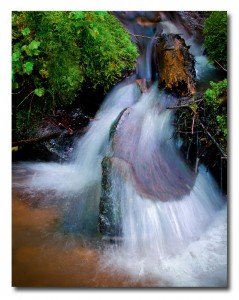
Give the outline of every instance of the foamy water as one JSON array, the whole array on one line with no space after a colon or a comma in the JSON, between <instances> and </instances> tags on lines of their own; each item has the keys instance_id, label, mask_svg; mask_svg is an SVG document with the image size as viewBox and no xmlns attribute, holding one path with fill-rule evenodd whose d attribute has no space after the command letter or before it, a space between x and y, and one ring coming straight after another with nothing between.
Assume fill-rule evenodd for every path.
<instances>
[{"instance_id":1,"label":"foamy water","mask_svg":"<svg viewBox=\"0 0 239 300\"><path fill-rule=\"evenodd\" d=\"M141 95L136 84L121 85L113 90L90 125L87 132L80 140L70 163L61 164L55 163L22 163L15 166L16 172L26 172L26 180L16 184L32 197L41 191L42 201L47 207L47 202L55 198L63 210L62 218L63 226L80 234L94 235L98 233L98 221L101 190L101 161L106 155L113 160L113 170L109 175L112 183L111 196L114 202L121 205L122 233L121 242L106 247L100 261L102 269L109 268L128 273L133 278L151 278L157 281L159 286L215 286L219 287L227 285L227 211L225 202L215 182L208 172L201 166L197 175L189 168L180 153L173 137L173 110L169 110L165 107L175 104L176 99L165 95L153 86L148 94ZM114 146L109 138L110 127L121 111L127 107L131 109L128 115L119 123L116 134L113 138Z\"/></svg>"}]
</instances>

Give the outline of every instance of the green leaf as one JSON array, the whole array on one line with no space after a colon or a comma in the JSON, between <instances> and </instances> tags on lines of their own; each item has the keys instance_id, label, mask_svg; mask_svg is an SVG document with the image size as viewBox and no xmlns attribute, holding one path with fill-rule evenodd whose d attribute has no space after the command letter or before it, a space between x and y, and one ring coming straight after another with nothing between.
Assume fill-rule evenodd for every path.
<instances>
[{"instance_id":1,"label":"green leaf","mask_svg":"<svg viewBox=\"0 0 239 300\"><path fill-rule=\"evenodd\" d=\"M45 88L39 88L34 90L34 94L40 97L42 97L43 96L45 92Z\"/></svg>"},{"instance_id":2,"label":"green leaf","mask_svg":"<svg viewBox=\"0 0 239 300\"><path fill-rule=\"evenodd\" d=\"M42 52L39 50L34 50L33 53L33 55L37 55L36 56L40 54Z\"/></svg>"},{"instance_id":3,"label":"green leaf","mask_svg":"<svg viewBox=\"0 0 239 300\"><path fill-rule=\"evenodd\" d=\"M32 62L25 62L27 63L23 64L23 72L28 74L29 76L31 74L33 70L33 67L34 63Z\"/></svg>"},{"instance_id":4,"label":"green leaf","mask_svg":"<svg viewBox=\"0 0 239 300\"><path fill-rule=\"evenodd\" d=\"M41 42L36 42L38 41L34 40L28 45L28 48L31 50L38 49L39 46Z\"/></svg>"},{"instance_id":5,"label":"green leaf","mask_svg":"<svg viewBox=\"0 0 239 300\"><path fill-rule=\"evenodd\" d=\"M17 51L19 52L14 52L12 55L12 60L13 62L17 62L19 59L21 55L21 52Z\"/></svg>"},{"instance_id":6,"label":"green leaf","mask_svg":"<svg viewBox=\"0 0 239 300\"><path fill-rule=\"evenodd\" d=\"M21 30L22 34L25 36L29 34L30 33L30 29L28 28L24 28L26 29Z\"/></svg>"},{"instance_id":7,"label":"green leaf","mask_svg":"<svg viewBox=\"0 0 239 300\"><path fill-rule=\"evenodd\" d=\"M21 49L24 51L27 51L27 45L23 45Z\"/></svg>"},{"instance_id":8,"label":"green leaf","mask_svg":"<svg viewBox=\"0 0 239 300\"><path fill-rule=\"evenodd\" d=\"M12 87L13 91L14 89L18 89L19 87L18 83L15 81L12 83Z\"/></svg>"}]
</instances>

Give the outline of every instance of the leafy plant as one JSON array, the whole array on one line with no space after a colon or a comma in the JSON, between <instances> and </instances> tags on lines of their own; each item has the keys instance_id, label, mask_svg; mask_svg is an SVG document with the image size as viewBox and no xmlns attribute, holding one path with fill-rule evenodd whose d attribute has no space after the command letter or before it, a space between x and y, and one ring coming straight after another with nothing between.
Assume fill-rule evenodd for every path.
<instances>
[{"instance_id":1,"label":"leafy plant","mask_svg":"<svg viewBox=\"0 0 239 300\"><path fill-rule=\"evenodd\" d=\"M212 12L210 16L205 20L203 33L204 35L204 43L210 60L214 62L215 60L218 62L225 68L227 67L227 12L225 11L214 11L216 12Z\"/></svg>"},{"instance_id":2,"label":"leafy plant","mask_svg":"<svg viewBox=\"0 0 239 300\"><path fill-rule=\"evenodd\" d=\"M224 144L226 143L227 137L227 107L223 104L226 100L227 96L227 79L222 80L224 81L219 81L218 83L210 82L210 84L211 88L206 90L203 97L205 105L205 110L207 111L207 115L208 125L210 126L211 130L214 134L220 138L221 142L223 142L223 138L224 138L225 139ZM222 139L221 134L223 137Z\"/></svg>"}]
</instances>

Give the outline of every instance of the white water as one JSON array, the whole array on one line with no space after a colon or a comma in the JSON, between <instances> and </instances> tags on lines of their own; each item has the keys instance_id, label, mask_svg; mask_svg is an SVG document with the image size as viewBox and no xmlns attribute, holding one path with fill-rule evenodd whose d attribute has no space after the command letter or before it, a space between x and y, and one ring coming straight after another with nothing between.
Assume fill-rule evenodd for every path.
<instances>
[{"instance_id":1,"label":"white water","mask_svg":"<svg viewBox=\"0 0 239 300\"><path fill-rule=\"evenodd\" d=\"M87 133L79 140L72 158L71 162L66 164L52 163L22 163L18 166L28 169L33 175L29 188L36 190L53 190L59 194L77 193L86 187L100 181L101 171L101 162L107 151L109 136L109 128L120 112L126 107L133 105L137 98L140 92L136 84L125 85L121 84L112 91L107 97L100 110L95 117L95 120L90 123Z\"/></svg>"},{"instance_id":2,"label":"white water","mask_svg":"<svg viewBox=\"0 0 239 300\"><path fill-rule=\"evenodd\" d=\"M97 234L98 211L101 189L101 162L104 156L112 156L114 169L111 175L113 184L111 193L116 201L121 201L123 236L122 243L106 247L101 263L103 269L107 267L120 271L129 273L132 278L153 279L157 282L156 286L214 286L219 287L227 285L227 233L226 206L218 188L210 174L201 167L194 182L189 178L192 174L180 155L173 139L173 111L165 108L169 105L173 105L176 100L158 91L157 87L153 86L148 94L141 95L138 87L135 83L118 85L108 96L95 118L90 124L87 132L79 141L71 162L67 164L47 163L26 163L18 164L17 168L26 170L32 174L31 179L25 182L22 187L33 196L39 191L43 193L42 200L45 205L53 198L63 205L64 209L63 219L68 229L74 229L83 234ZM128 117L120 124L115 146L112 148L109 142L109 131L112 123L125 107L132 107ZM154 184L147 186L144 181L145 177ZM188 192L189 184L192 191Z\"/></svg>"},{"instance_id":3,"label":"white water","mask_svg":"<svg viewBox=\"0 0 239 300\"><path fill-rule=\"evenodd\" d=\"M179 191L183 184L187 186L187 176L192 175L178 153L173 138L172 111L164 108L173 104L173 98L158 92L156 87L152 87L149 94L143 95L133 107L128 117L118 128L118 136L113 151L113 171L111 175L112 189L111 194L113 199L121 202L123 235L123 241L118 245L112 246L106 253L101 265L107 264L116 269L127 269L131 276L158 279L159 286L196 286L200 287L221 286L227 286L227 233L226 206L219 190L213 179L202 165L199 170L191 192L183 195L171 192L175 189ZM149 178L150 182L142 191L142 182L138 183L135 177ZM151 182L164 186L152 195L150 188ZM170 199L164 202L164 192L170 195ZM129 141L128 133L130 129L132 137ZM148 170L140 168L146 164Z\"/></svg>"},{"instance_id":4,"label":"white water","mask_svg":"<svg viewBox=\"0 0 239 300\"><path fill-rule=\"evenodd\" d=\"M225 207L214 215L211 223L207 228L200 236L197 240L191 242L181 253L166 257L162 259L157 255L157 249L152 249L149 244L145 244L147 252L142 254L139 247L134 252L126 250L122 252L122 248L112 246L105 254L105 256L102 260L102 269L110 266L116 272L120 270L128 272L133 278L142 280L151 279L155 281L154 287L160 286L167 287L227 287L227 209ZM177 243L173 243L172 248L177 252Z\"/></svg>"}]
</instances>

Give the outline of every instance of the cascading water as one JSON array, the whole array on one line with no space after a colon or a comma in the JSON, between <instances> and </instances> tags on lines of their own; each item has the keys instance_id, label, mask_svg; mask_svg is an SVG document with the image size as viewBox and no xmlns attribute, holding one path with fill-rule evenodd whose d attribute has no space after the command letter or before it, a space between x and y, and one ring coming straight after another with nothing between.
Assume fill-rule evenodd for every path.
<instances>
[{"instance_id":1,"label":"cascading water","mask_svg":"<svg viewBox=\"0 0 239 300\"><path fill-rule=\"evenodd\" d=\"M86 134L79 140L71 161L65 164L49 163L26 163L18 164L17 168L29 170L33 175L31 179L21 185L33 196L39 191L43 192L41 202L45 205L50 201L55 201L62 209L62 225L66 232L76 232L86 238L99 235L98 227L99 209L102 193L102 161L105 157L110 163L111 167L107 172L107 179L110 183L108 196L111 200L111 213L116 215L118 230L108 236L116 241L112 244L106 242L100 263L102 269L109 268L118 272L127 272L132 278L153 279L153 286L215 286L219 287L227 285L227 255L226 204L215 182L202 165L196 175L186 164L175 141L173 124L174 111L167 108L176 104L179 100L159 90L154 83L146 94L142 94L133 77L115 87L106 98L95 118L90 124ZM148 64L151 60L152 39L147 45L145 54L146 68L139 68L139 73L146 72L145 79L152 79L151 68ZM117 119L116 124L112 130L112 123ZM103 221L108 217L103 215Z\"/></svg>"},{"instance_id":2,"label":"cascading water","mask_svg":"<svg viewBox=\"0 0 239 300\"><path fill-rule=\"evenodd\" d=\"M174 140L172 123L173 111L165 108L174 104L175 99L157 91L157 87L153 86L148 94L141 96L138 102L134 105L126 120L119 125L118 134L112 142L114 146L110 157L113 167L110 175L111 189L111 198L115 200L115 208L121 203L122 240L118 245L114 245L107 253L103 263L107 262L116 268L127 266L129 272L135 276L150 278L158 275L160 285L171 286L218 286L226 284L226 208L219 189L209 173L201 166L197 176L190 170L180 156Z\"/></svg>"}]
</instances>

